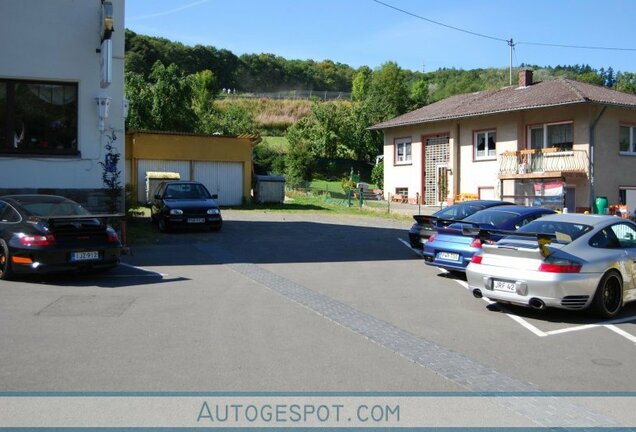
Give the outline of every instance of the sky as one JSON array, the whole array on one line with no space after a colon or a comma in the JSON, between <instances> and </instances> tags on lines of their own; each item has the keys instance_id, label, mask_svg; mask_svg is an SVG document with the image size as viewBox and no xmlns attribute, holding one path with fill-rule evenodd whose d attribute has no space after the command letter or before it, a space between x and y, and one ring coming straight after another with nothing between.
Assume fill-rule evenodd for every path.
<instances>
[{"instance_id":1,"label":"sky","mask_svg":"<svg viewBox=\"0 0 636 432\"><path fill-rule=\"evenodd\" d=\"M162 37L188 45L207 45L232 51L235 55L270 53L289 59L331 60L357 68L364 65L375 68L391 60L404 69L430 72L442 68L467 69L510 66L509 39L513 40L512 66L517 67L523 64L545 66L588 64L596 69L612 67L615 71L636 72L636 1L631 0L385 0L364 0L126 0L126 27L139 34ZM614 49L583 49L547 46L534 44L550 44L576 46L618 48ZM466 31L455 30L446 26L458 28Z\"/></svg>"}]
</instances>

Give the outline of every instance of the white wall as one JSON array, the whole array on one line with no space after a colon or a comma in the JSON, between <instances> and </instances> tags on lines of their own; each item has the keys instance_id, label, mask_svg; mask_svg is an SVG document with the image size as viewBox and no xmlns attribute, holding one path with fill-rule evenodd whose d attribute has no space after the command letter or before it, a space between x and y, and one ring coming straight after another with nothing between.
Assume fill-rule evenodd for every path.
<instances>
[{"instance_id":1,"label":"white wall","mask_svg":"<svg viewBox=\"0 0 636 432\"><path fill-rule=\"evenodd\" d=\"M125 176L124 169L124 121L122 113L124 60L124 0L111 0L114 6L113 61L113 83L106 89L100 89L100 54L95 52L100 46L100 30L101 2L97 0L21 0L17 1L1 0L0 5L0 16L2 20L0 27L0 51L3 59L0 63L0 78L31 79L69 82L78 83L78 146L81 156L72 157L24 156L4 157L0 154L0 188L102 188L102 170L99 164L104 158L106 139L98 132L98 119L94 98L104 90L112 99L107 127L114 128L117 139L114 144L121 154L122 183Z\"/></svg>"}]
</instances>

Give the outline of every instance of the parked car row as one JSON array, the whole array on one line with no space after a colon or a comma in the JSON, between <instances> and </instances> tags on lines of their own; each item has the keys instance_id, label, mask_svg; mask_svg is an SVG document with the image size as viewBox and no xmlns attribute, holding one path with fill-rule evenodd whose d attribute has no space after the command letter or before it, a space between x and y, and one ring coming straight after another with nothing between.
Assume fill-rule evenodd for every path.
<instances>
[{"instance_id":1,"label":"parked car row","mask_svg":"<svg viewBox=\"0 0 636 432\"><path fill-rule=\"evenodd\" d=\"M106 222L121 215L94 215L77 203L61 196L32 194L0 197L0 279L9 279L17 274L38 274L60 272L108 270L117 265L124 250L116 231ZM216 195L212 195L200 182L169 181L159 184L152 203L151 220L163 231L178 227L203 227L217 231L221 229L223 222Z\"/></svg>"},{"instance_id":2,"label":"parked car row","mask_svg":"<svg viewBox=\"0 0 636 432\"><path fill-rule=\"evenodd\" d=\"M636 300L636 224L629 220L612 216L580 214L556 214L553 210L501 204L477 211L467 217L454 220L434 218L429 220L435 232L423 243L423 254L426 264L457 272L465 272L469 288L476 298L485 297L496 302L514 304L541 310L550 307L572 310L588 310L607 319L616 316L625 303Z\"/></svg>"}]
</instances>

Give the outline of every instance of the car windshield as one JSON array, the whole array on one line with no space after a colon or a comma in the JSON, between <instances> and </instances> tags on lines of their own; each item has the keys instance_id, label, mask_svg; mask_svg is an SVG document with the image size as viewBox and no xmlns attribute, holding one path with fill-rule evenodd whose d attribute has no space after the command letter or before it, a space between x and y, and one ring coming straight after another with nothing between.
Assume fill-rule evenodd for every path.
<instances>
[{"instance_id":1,"label":"car windshield","mask_svg":"<svg viewBox=\"0 0 636 432\"><path fill-rule=\"evenodd\" d=\"M206 199L210 198L210 196L206 189L200 184L175 184L166 186L165 198L170 199Z\"/></svg>"},{"instance_id":2,"label":"car windshield","mask_svg":"<svg viewBox=\"0 0 636 432\"><path fill-rule=\"evenodd\" d=\"M510 212L505 211L491 210L482 210L464 219L465 221L475 223L484 224L488 224L492 225L496 227L500 226L517 217L518 217L518 214Z\"/></svg>"},{"instance_id":3,"label":"car windshield","mask_svg":"<svg viewBox=\"0 0 636 432\"><path fill-rule=\"evenodd\" d=\"M520 228L517 232L552 234L556 236L556 241L560 243L568 243L576 239L586 233L593 229L591 226L583 224L550 220L537 219Z\"/></svg>"},{"instance_id":4,"label":"car windshield","mask_svg":"<svg viewBox=\"0 0 636 432\"><path fill-rule=\"evenodd\" d=\"M459 219L463 219L471 215L484 208L483 206L474 205L468 204L458 204L439 211L435 213L435 216L441 219L451 219L455 220Z\"/></svg>"},{"instance_id":5,"label":"car windshield","mask_svg":"<svg viewBox=\"0 0 636 432\"><path fill-rule=\"evenodd\" d=\"M72 201L58 201L56 202L27 202L22 204L24 211L30 216L48 217L63 216L87 216L91 213L85 209L80 205Z\"/></svg>"}]
</instances>

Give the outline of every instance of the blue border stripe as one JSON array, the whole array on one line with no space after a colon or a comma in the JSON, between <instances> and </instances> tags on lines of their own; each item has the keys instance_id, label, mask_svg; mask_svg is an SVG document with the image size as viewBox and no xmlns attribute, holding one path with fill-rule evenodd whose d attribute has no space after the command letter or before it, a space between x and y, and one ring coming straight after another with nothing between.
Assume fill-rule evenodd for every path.
<instances>
[{"instance_id":1,"label":"blue border stripe","mask_svg":"<svg viewBox=\"0 0 636 432\"><path fill-rule=\"evenodd\" d=\"M530 392L78 392L74 391L68 392L54 392L41 391L37 392L0 392L0 397L636 397L636 392Z\"/></svg>"},{"instance_id":2,"label":"blue border stripe","mask_svg":"<svg viewBox=\"0 0 636 432\"><path fill-rule=\"evenodd\" d=\"M197 432L209 430L243 431L260 431L270 429L296 431L323 431L338 432L342 431L369 432L376 432L384 430L413 431L433 432L437 431L446 432L487 432L491 431L502 432L543 432L547 431L580 432L634 432L636 428L626 427L619 428L603 427L593 428L587 427L561 428L537 427L535 428L523 427L516 428L512 427L468 427L464 428L460 427L423 427L419 428L405 427L349 428L280 428L276 427L266 428L208 428L204 427L198 428L150 428L146 427L134 428L51 428L44 427L40 428L4 428L0 427L0 432L9 431L34 432L74 432L87 431L114 432L124 432L128 431L135 432L169 431L184 432Z\"/></svg>"}]
</instances>

